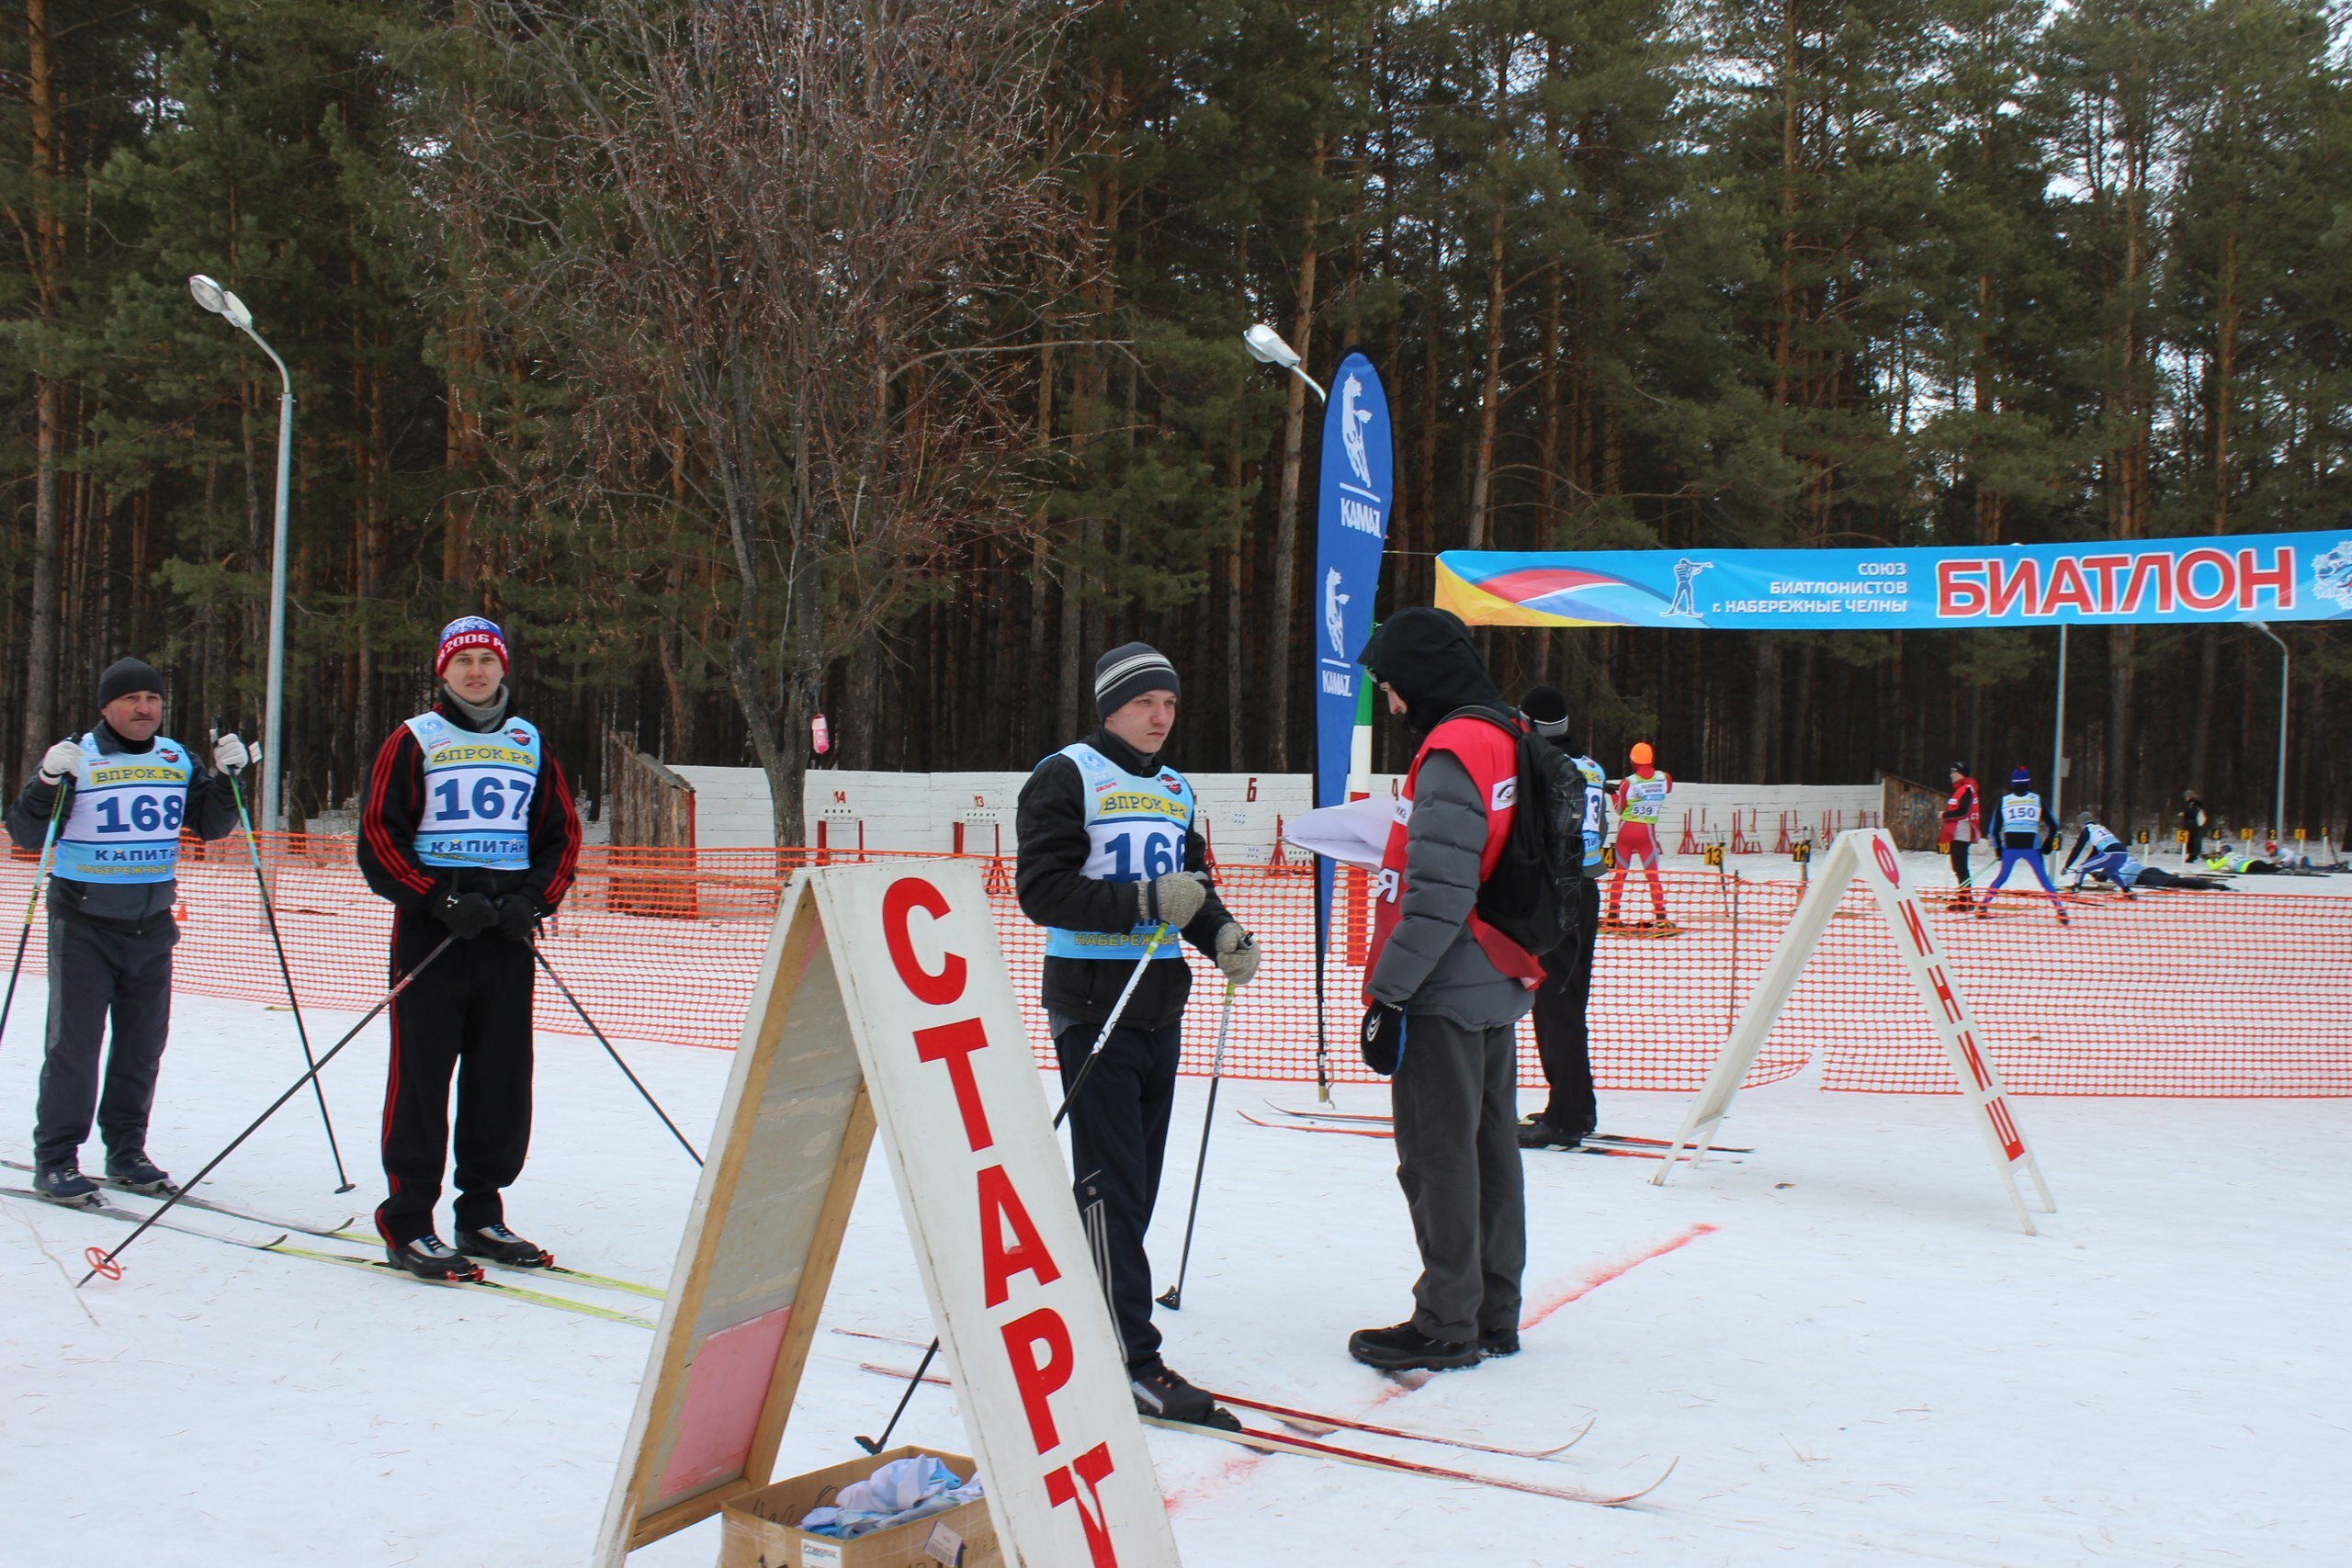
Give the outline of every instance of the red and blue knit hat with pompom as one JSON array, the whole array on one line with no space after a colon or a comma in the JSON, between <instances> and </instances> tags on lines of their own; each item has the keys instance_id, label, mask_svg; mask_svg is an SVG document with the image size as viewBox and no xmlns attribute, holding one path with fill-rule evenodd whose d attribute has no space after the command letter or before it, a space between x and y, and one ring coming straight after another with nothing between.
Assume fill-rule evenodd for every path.
<instances>
[{"instance_id":1,"label":"red and blue knit hat with pompom","mask_svg":"<svg viewBox=\"0 0 2352 1568\"><path fill-rule=\"evenodd\" d=\"M441 631L435 668L436 678L444 673L451 659L460 650L469 648L488 648L496 655L503 668L511 667L508 649L501 629L496 623L480 615L465 615L452 621Z\"/></svg>"}]
</instances>

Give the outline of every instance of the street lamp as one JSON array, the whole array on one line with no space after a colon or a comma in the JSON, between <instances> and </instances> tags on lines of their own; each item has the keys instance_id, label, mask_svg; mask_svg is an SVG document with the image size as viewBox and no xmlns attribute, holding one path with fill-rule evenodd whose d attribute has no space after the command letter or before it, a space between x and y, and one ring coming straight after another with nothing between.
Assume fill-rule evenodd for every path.
<instances>
[{"instance_id":1,"label":"street lamp","mask_svg":"<svg viewBox=\"0 0 2352 1568\"><path fill-rule=\"evenodd\" d=\"M2274 839L2283 844L2285 837L2284 798L2287 773L2287 736L2290 687L2289 679L2290 665L2290 652L2286 644L2272 631L2265 621L2254 620L2250 624L2281 649L2282 660L2276 791L2272 829Z\"/></svg>"},{"instance_id":2,"label":"street lamp","mask_svg":"<svg viewBox=\"0 0 2352 1568\"><path fill-rule=\"evenodd\" d=\"M1324 400L1328 402L1328 392L1301 368L1301 357L1271 325L1261 322L1252 325L1242 336L1247 351L1260 362L1277 366L1296 375Z\"/></svg>"},{"instance_id":3,"label":"street lamp","mask_svg":"<svg viewBox=\"0 0 2352 1568\"><path fill-rule=\"evenodd\" d=\"M250 310L236 296L205 275L194 275L188 279L191 295L203 310L220 316L253 340L277 367L282 383L278 440L262 765L263 778L259 816L266 830L282 828L280 804L283 676L288 525L292 429L295 401L286 364L254 329Z\"/></svg>"}]
</instances>

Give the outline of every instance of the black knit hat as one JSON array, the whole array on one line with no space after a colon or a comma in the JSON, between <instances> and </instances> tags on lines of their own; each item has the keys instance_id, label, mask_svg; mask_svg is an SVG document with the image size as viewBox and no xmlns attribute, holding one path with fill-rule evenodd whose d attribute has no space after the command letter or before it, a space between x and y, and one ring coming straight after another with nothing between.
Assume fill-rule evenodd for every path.
<instances>
[{"instance_id":1,"label":"black knit hat","mask_svg":"<svg viewBox=\"0 0 2352 1568\"><path fill-rule=\"evenodd\" d=\"M1547 739L1564 741L1569 726L1569 706L1564 693L1550 685L1541 685L1528 691L1521 699L1520 710L1532 724L1537 733Z\"/></svg>"},{"instance_id":2,"label":"black knit hat","mask_svg":"<svg viewBox=\"0 0 2352 1568\"><path fill-rule=\"evenodd\" d=\"M1136 697L1158 689L1182 695L1177 673L1167 659L1155 649L1143 642L1130 642L1103 654L1096 664L1094 689L1099 717L1106 718Z\"/></svg>"},{"instance_id":3,"label":"black knit hat","mask_svg":"<svg viewBox=\"0 0 2352 1568\"><path fill-rule=\"evenodd\" d=\"M153 693L160 696L165 693L164 680L152 666L135 657L123 657L108 666L100 678L97 690L97 705L102 708L120 697L140 693Z\"/></svg>"}]
</instances>

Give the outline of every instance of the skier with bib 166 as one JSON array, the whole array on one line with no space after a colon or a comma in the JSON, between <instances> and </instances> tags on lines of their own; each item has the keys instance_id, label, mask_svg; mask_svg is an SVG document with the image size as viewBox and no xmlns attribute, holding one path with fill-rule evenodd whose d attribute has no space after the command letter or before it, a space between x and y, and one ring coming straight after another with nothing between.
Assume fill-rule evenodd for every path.
<instances>
[{"instance_id":1,"label":"skier with bib 166","mask_svg":"<svg viewBox=\"0 0 2352 1568\"><path fill-rule=\"evenodd\" d=\"M1075 1197L1091 1235L1137 1411L1163 1420L1238 1429L1238 1420L1164 1363L1152 1312L1150 1268L1144 1243L1156 1201L1180 1062L1182 1017L1193 978L1178 937L1212 958L1232 987L1249 983L1261 958L1252 935L1232 919L1211 886L1192 785L1161 758L1180 703L1177 671L1157 649L1137 641L1110 650L1095 665L1094 696L1100 728L1039 762L1018 797L1016 890L1023 915L1047 931L1041 990L1069 1111Z\"/></svg>"},{"instance_id":2,"label":"skier with bib 166","mask_svg":"<svg viewBox=\"0 0 2352 1568\"><path fill-rule=\"evenodd\" d=\"M391 1005L391 1048L381 1151L390 1195L375 1214L390 1264L430 1280L479 1278L469 1256L519 1267L546 1267L553 1258L505 1227L502 1192L519 1177L527 1151L531 1122L534 939L539 920L554 912L572 880L582 832L565 776L534 725L512 714L506 641L494 622L469 615L442 631L435 663L441 691L434 707L397 728L377 756L363 798L357 859L371 889L395 905L390 970L397 979L450 943ZM451 1076L457 1083L455 1248L438 1239L434 1219L450 1141Z\"/></svg>"},{"instance_id":3,"label":"skier with bib 166","mask_svg":"<svg viewBox=\"0 0 2352 1568\"><path fill-rule=\"evenodd\" d=\"M98 719L87 733L52 744L6 819L10 837L22 850L40 851L54 838L54 871L49 885L49 1018L34 1134L35 1190L52 1201L86 1205L97 1201L97 1186L79 1169L79 1151L96 1122L107 1145L106 1176L118 1185L157 1194L175 1190L145 1150L147 1128L169 1022L178 852L183 831L213 840L236 831L239 818L227 774L245 766L255 750L230 733L214 741L212 772L185 745L163 734L164 679L146 662L127 657L107 667L98 682ZM100 1048L111 1015L112 1032L101 1084Z\"/></svg>"},{"instance_id":4,"label":"skier with bib 166","mask_svg":"<svg viewBox=\"0 0 2352 1568\"><path fill-rule=\"evenodd\" d=\"M1662 880L1657 872L1662 852L1657 836L1666 800L1673 786L1671 775L1654 766L1654 750L1648 742L1637 742L1629 753L1634 770L1621 780L1616 796L1620 828L1615 847L1615 873L1611 883L1606 926L1618 928L1626 873L1638 862L1645 869L1653 906L1655 929L1663 933L1674 931L1664 906Z\"/></svg>"},{"instance_id":5,"label":"skier with bib 166","mask_svg":"<svg viewBox=\"0 0 2352 1568\"><path fill-rule=\"evenodd\" d=\"M2043 860L2043 845L2053 828L2041 796L2031 789L2030 772L2020 766L2010 774L2010 791L2001 798L1998 807L2000 839L1998 869L1976 909L1977 918L1988 918L1993 897L2018 865L2030 869L2048 895L2062 926L2070 921Z\"/></svg>"}]
</instances>

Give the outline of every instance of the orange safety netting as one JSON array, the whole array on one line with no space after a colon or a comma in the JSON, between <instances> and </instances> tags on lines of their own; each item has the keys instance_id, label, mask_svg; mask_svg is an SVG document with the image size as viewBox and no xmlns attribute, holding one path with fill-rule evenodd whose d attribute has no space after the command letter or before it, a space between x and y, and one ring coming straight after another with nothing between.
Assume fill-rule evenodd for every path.
<instances>
[{"instance_id":1,"label":"orange safety netting","mask_svg":"<svg viewBox=\"0 0 2352 1568\"><path fill-rule=\"evenodd\" d=\"M2028 1093L2246 1096L2352 1096L2352 989L2343 978L2352 897L2244 893L2146 893L2136 900L2074 898L2064 931L2040 892L2001 895L1990 919L1943 910L1940 891L1921 895L2012 1090ZM542 950L609 1036L707 1046L736 1043L783 885L812 852L590 848ZM1675 931L1605 931L1599 943L1589 1018L1593 1066L1601 1088L1692 1090L1702 1082L1804 892L1798 883L1671 871L1662 876ZM1954 1080L1874 903L1858 887L1849 891L1757 1062L1751 1084L1786 1077L1818 1052L1828 1089L1943 1092ZM305 1008L358 1012L384 993L390 908L365 888L346 838L271 834L264 847L293 977ZM1224 1070L1236 1077L1301 1080L1317 1075L1311 877L1303 866L1223 866L1219 893L1266 951L1257 980L1239 995ZM187 846L182 863L183 941L175 954L175 986L195 994L282 1004L285 999L242 840ZM1362 874L1340 874L1325 987L1329 1070L1339 1081L1371 1081L1353 1049L1369 912ZM981 857L1010 972L1043 1064L1051 1060L1036 983L1044 934L1020 916L1007 863ZM1222 989L1213 966L1193 953L1197 986L1185 1027L1186 1070L1207 1071ZM0 868L0 908L21 911L35 868L20 854ZM538 987L536 1020L543 1030L584 1032L554 987ZM1522 1024L1521 1083L1542 1085L1531 1027ZM1628 919L1650 914L1648 890L1637 873L1624 893ZM28 965L44 963L44 920L36 922Z\"/></svg>"}]
</instances>

